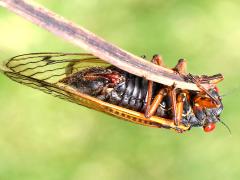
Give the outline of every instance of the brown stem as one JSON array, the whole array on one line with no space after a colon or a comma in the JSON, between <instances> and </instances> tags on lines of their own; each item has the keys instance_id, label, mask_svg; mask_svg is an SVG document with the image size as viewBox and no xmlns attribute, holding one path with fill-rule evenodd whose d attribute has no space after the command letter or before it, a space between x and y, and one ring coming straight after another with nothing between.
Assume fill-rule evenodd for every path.
<instances>
[{"instance_id":1,"label":"brown stem","mask_svg":"<svg viewBox=\"0 0 240 180\"><path fill-rule=\"evenodd\" d=\"M128 72L147 79L170 86L175 83L178 88L193 90L200 90L194 83L185 82L184 79L174 72L172 70L158 66L119 48L118 47L107 42L103 39L99 37L85 29L59 16L43 7L25 0L0 0L0 5L21 16L58 36L65 39L70 42L75 44L87 51L104 60Z\"/></svg>"}]
</instances>

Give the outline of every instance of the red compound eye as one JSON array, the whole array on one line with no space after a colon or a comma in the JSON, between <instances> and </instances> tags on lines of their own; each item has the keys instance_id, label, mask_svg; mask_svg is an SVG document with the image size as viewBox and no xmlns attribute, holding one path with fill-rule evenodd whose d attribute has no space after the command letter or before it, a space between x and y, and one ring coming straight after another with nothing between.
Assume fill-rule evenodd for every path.
<instances>
[{"instance_id":1,"label":"red compound eye","mask_svg":"<svg viewBox=\"0 0 240 180\"><path fill-rule=\"evenodd\" d=\"M214 123L210 123L206 125L203 127L203 128L205 132L210 132L215 128L215 124Z\"/></svg>"},{"instance_id":2,"label":"red compound eye","mask_svg":"<svg viewBox=\"0 0 240 180\"><path fill-rule=\"evenodd\" d=\"M214 90L218 93L219 93L219 89L216 85L214 88Z\"/></svg>"}]
</instances>

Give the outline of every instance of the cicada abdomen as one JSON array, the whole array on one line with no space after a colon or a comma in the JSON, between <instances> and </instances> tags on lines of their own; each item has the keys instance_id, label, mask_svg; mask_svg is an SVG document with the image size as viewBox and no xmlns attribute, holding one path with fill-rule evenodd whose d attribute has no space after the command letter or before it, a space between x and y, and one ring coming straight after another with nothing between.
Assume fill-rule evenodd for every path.
<instances>
[{"instance_id":1,"label":"cicada abdomen","mask_svg":"<svg viewBox=\"0 0 240 180\"><path fill-rule=\"evenodd\" d=\"M90 54L72 53L34 53L17 56L12 58L5 64L3 72L9 77L15 81L40 90L66 100L118 117L125 120L144 125L154 127L172 129L181 132L188 130L192 127L204 127L204 131L210 132L218 121L223 108L220 96L215 85L223 79L222 75L208 76L194 76L186 74L186 62L182 59L173 70L182 75L189 81L196 83L202 91L193 91L176 88L174 84L170 87L165 85L146 80L145 78L136 76L118 68L106 63L102 60ZM152 62L159 65L164 65L160 56L154 56ZM211 85L209 89L206 89L200 85L202 81L207 81Z\"/></svg>"}]
</instances>

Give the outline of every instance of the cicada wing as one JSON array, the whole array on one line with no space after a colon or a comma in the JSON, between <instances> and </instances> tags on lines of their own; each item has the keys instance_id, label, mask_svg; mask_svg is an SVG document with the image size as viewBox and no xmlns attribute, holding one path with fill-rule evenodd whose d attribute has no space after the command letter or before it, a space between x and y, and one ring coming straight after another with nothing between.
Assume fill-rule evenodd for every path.
<instances>
[{"instance_id":1,"label":"cicada wing","mask_svg":"<svg viewBox=\"0 0 240 180\"><path fill-rule=\"evenodd\" d=\"M65 91L60 89L54 84L52 84L48 82L36 79L30 77L15 73L16 72L11 72L5 71L4 74L8 76L12 80L24 85L29 86L33 88L38 89L48 94L50 94L56 97L67 100L71 102L74 102L73 98L66 92Z\"/></svg>"},{"instance_id":2,"label":"cicada wing","mask_svg":"<svg viewBox=\"0 0 240 180\"><path fill-rule=\"evenodd\" d=\"M111 65L96 57L91 54L77 53L49 53L33 53L16 56L8 60L5 64L1 69L6 76L17 82L31 87L60 98L76 103L76 99L70 96L70 94L59 88L56 84L62 79L71 74L82 70L88 68L96 66L99 67L106 67Z\"/></svg>"},{"instance_id":3,"label":"cicada wing","mask_svg":"<svg viewBox=\"0 0 240 180\"><path fill-rule=\"evenodd\" d=\"M5 65L3 71L6 72L6 71L10 72L15 73L15 76L20 75L32 78L33 79L39 80L53 84L66 77L74 73L90 67L100 67L105 66L103 67L111 66L102 60L90 54L78 53L32 53L30 54L25 54L13 57Z\"/></svg>"}]
</instances>

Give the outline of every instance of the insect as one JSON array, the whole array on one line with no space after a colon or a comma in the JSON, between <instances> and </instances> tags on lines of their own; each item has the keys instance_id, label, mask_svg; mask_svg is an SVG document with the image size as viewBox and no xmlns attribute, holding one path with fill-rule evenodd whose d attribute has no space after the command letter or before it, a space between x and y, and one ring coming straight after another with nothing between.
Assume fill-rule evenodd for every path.
<instances>
[{"instance_id":1,"label":"insect","mask_svg":"<svg viewBox=\"0 0 240 180\"><path fill-rule=\"evenodd\" d=\"M145 78L136 76L109 64L91 54L83 53L32 53L30 54L25 54L13 57L6 63L2 69L3 73L10 78L15 81L40 90L44 92L68 101L115 116L119 118L139 124L152 127L171 129L181 133L194 127L203 127L205 132L211 132L215 127L215 123L220 122L220 115L223 109L222 100L217 87L217 83L223 80L223 76L220 73L212 76L194 76L186 73L186 61L181 58L173 69L177 73L184 77L186 81L193 82L199 87L200 91L193 91L176 88L175 84L168 86L150 81L146 80ZM152 58L152 62L160 66L164 66L162 58L157 54ZM201 86L202 81L209 84L208 89Z\"/></svg>"}]
</instances>

